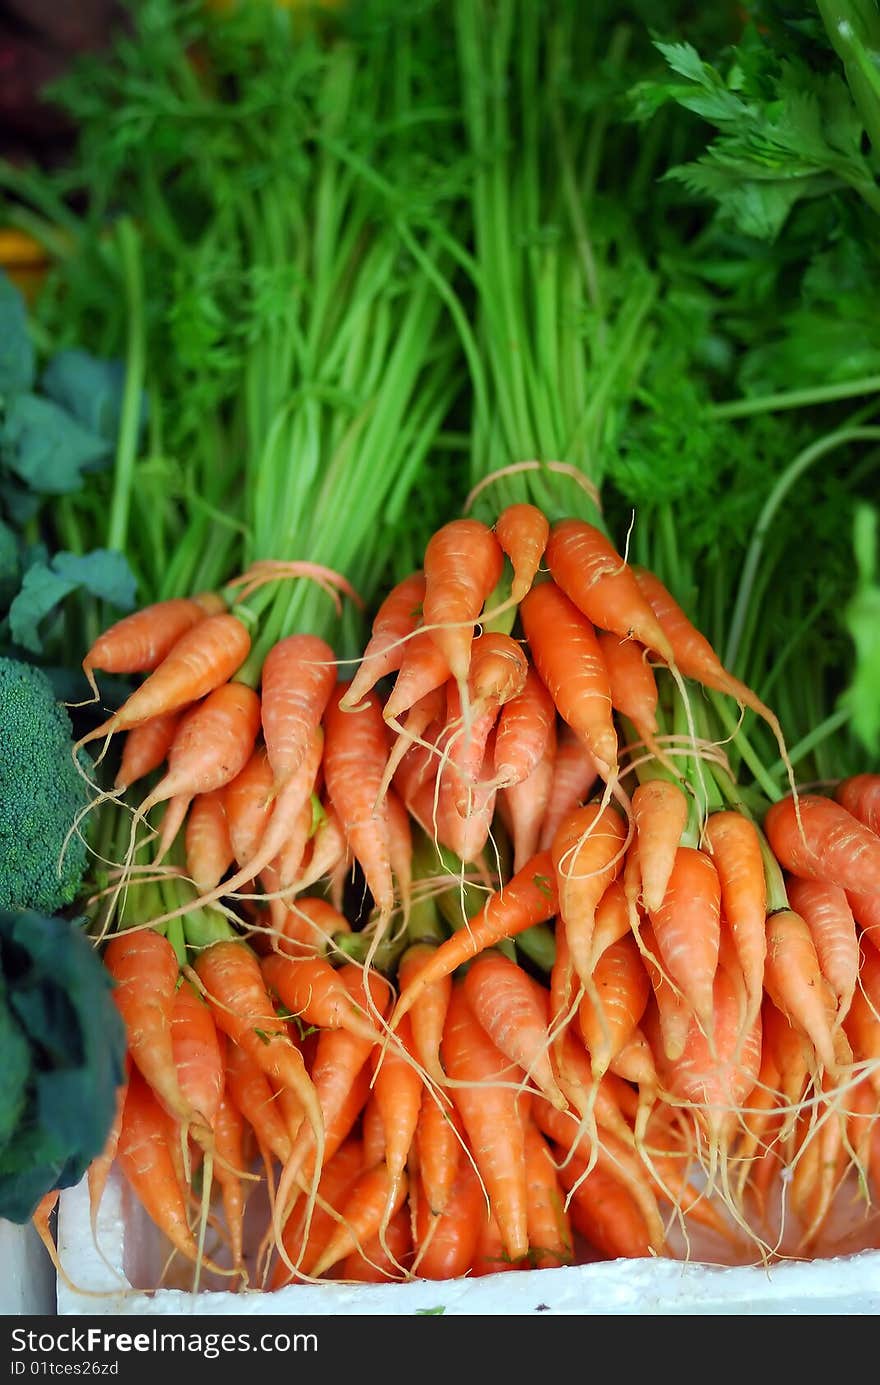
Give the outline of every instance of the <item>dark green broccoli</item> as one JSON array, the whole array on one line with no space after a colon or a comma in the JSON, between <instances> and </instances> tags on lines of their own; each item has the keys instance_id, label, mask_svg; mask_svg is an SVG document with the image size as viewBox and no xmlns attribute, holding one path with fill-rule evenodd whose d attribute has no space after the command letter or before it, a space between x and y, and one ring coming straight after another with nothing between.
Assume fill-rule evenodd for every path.
<instances>
[{"instance_id":1,"label":"dark green broccoli","mask_svg":"<svg viewBox=\"0 0 880 1385\"><path fill-rule=\"evenodd\" d=\"M87 863L87 847L79 830L67 837L80 809L88 802L88 787L73 759L73 729L66 708L58 702L49 679L40 668L16 659L0 656L0 910L35 909L51 916L74 901L80 888Z\"/></svg>"}]
</instances>

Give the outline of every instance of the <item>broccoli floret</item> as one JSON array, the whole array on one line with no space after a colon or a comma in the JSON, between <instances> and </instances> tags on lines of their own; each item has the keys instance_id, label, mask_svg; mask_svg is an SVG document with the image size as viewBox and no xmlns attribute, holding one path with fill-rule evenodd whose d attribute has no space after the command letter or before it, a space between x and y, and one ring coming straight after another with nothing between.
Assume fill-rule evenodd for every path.
<instances>
[{"instance_id":1,"label":"broccoli floret","mask_svg":"<svg viewBox=\"0 0 880 1385\"><path fill-rule=\"evenodd\" d=\"M34 909L52 915L73 902L82 884L87 860L87 846L78 830L66 839L79 811L88 800L88 787L73 759L73 728L65 707L56 699L51 683L41 669L17 659L0 656L0 910Z\"/></svg>"}]
</instances>

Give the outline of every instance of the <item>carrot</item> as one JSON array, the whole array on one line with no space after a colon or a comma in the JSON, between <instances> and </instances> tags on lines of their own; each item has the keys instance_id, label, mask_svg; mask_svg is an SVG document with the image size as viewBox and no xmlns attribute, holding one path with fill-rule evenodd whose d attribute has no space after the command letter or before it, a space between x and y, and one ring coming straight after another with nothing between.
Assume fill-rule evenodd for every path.
<instances>
[{"instance_id":1,"label":"carrot","mask_svg":"<svg viewBox=\"0 0 880 1385\"><path fill-rule=\"evenodd\" d=\"M273 774L276 795L305 761L336 683L336 658L328 642L317 636L298 633L279 640L270 650L263 664L261 676L261 700L263 736Z\"/></svg>"},{"instance_id":2,"label":"carrot","mask_svg":"<svg viewBox=\"0 0 880 1385\"><path fill-rule=\"evenodd\" d=\"M657 1018L657 1024L663 1051L669 1061L677 1061L684 1051L691 1022L692 1011L680 992L662 968L659 959L659 948L650 923L644 922L640 927L638 940L643 959L651 981Z\"/></svg>"},{"instance_id":3,"label":"carrot","mask_svg":"<svg viewBox=\"0 0 880 1385\"><path fill-rule=\"evenodd\" d=\"M137 929L116 934L110 939L103 953L104 965L115 983L113 998L124 1022L128 1051L133 1061L167 1112L201 1138L208 1138L208 1119L193 1107L182 1089L174 1058L172 1040L172 1017L179 976L178 960L172 944L162 935L150 929Z\"/></svg>"},{"instance_id":4,"label":"carrot","mask_svg":"<svg viewBox=\"0 0 880 1385\"><path fill-rule=\"evenodd\" d=\"M520 1094L499 1082L517 1082L517 1075L477 1021L467 1001L462 985L454 985L442 1045L443 1065L453 1084L452 1097L460 1116L494 1215L497 1220L506 1254L514 1261L526 1255L529 1247L527 1218L528 1196L525 1168L524 1104Z\"/></svg>"},{"instance_id":5,"label":"carrot","mask_svg":"<svg viewBox=\"0 0 880 1385\"><path fill-rule=\"evenodd\" d=\"M485 1201L482 1186L469 1157L464 1156L459 1161L452 1186L441 1210L435 1213L426 1190L417 1193L415 1225L416 1256L412 1271L415 1277L432 1281L461 1278L467 1273L475 1257L481 1221L486 1215Z\"/></svg>"},{"instance_id":6,"label":"carrot","mask_svg":"<svg viewBox=\"0 0 880 1385\"><path fill-rule=\"evenodd\" d=\"M490 735L479 776L474 783L465 787L464 794L451 774L445 774L438 786L437 801L433 802L433 786L426 786L432 799L429 815L430 831L422 821L423 830L428 830L464 864L478 863L490 837L495 814L498 791L492 773L493 739Z\"/></svg>"},{"instance_id":7,"label":"carrot","mask_svg":"<svg viewBox=\"0 0 880 1385\"><path fill-rule=\"evenodd\" d=\"M530 1119L525 1126L525 1150L528 1197L528 1227L530 1246L529 1256L530 1264L536 1268L557 1268L574 1263L572 1227L568 1211L564 1205L564 1191L560 1182L558 1169L549 1142Z\"/></svg>"},{"instance_id":8,"label":"carrot","mask_svg":"<svg viewBox=\"0 0 880 1385\"><path fill-rule=\"evenodd\" d=\"M349 1135L365 1104L369 1093L371 1075L368 1063L374 1041L341 1028L320 1030L309 1076L320 1108L321 1140L316 1141L314 1127L303 1126L296 1139L290 1158L286 1163L278 1186L276 1205L283 1210L281 1217L286 1217L288 1196L321 1169L323 1162L330 1159ZM386 1012L390 997L388 984L375 973L366 974L353 963L346 963L339 972L357 1002L365 1007L367 1003L382 1016ZM367 984L371 999L367 1002Z\"/></svg>"},{"instance_id":9,"label":"carrot","mask_svg":"<svg viewBox=\"0 0 880 1385\"><path fill-rule=\"evenodd\" d=\"M628 830L615 808L590 803L569 813L558 828L552 844L551 855L557 884L560 918L564 927L574 969L584 984L588 982L594 966L593 942L596 909L606 889L621 871Z\"/></svg>"},{"instance_id":10,"label":"carrot","mask_svg":"<svg viewBox=\"0 0 880 1385\"><path fill-rule=\"evenodd\" d=\"M631 796L632 811L638 845L642 897L647 911L659 909L663 901L689 814L689 804L686 794L678 784L664 778L652 778L637 785Z\"/></svg>"},{"instance_id":11,"label":"carrot","mask_svg":"<svg viewBox=\"0 0 880 1385\"><path fill-rule=\"evenodd\" d=\"M495 741L493 767L496 781L500 787L510 787L525 780L545 757L552 736L555 745L556 716L555 707L549 692L534 667L528 664L523 689L500 709Z\"/></svg>"},{"instance_id":12,"label":"carrot","mask_svg":"<svg viewBox=\"0 0 880 1385\"><path fill-rule=\"evenodd\" d=\"M133 783L159 768L165 760L175 735L181 715L180 710L158 716L135 727L126 733L118 771L114 780L114 787L123 792Z\"/></svg>"},{"instance_id":13,"label":"carrot","mask_svg":"<svg viewBox=\"0 0 880 1385\"><path fill-rule=\"evenodd\" d=\"M657 719L658 691L654 675L647 658L645 647L632 638L619 636L604 630L596 630L599 648L608 677L612 706L632 723L637 735L651 754L665 764L670 765L668 759L657 743L658 724Z\"/></svg>"},{"instance_id":14,"label":"carrot","mask_svg":"<svg viewBox=\"0 0 880 1385\"><path fill-rule=\"evenodd\" d=\"M389 724L394 725L400 717L433 692L444 687L450 676L450 668L445 654L434 641L429 631L419 631L408 641L393 687L383 704L383 717Z\"/></svg>"},{"instance_id":15,"label":"carrot","mask_svg":"<svg viewBox=\"0 0 880 1385\"><path fill-rule=\"evenodd\" d=\"M520 617L534 663L561 717L578 733L595 763L598 772L607 780L616 777L618 750L617 732L613 721L610 686L594 627L554 582L548 581L533 587L520 605Z\"/></svg>"},{"instance_id":16,"label":"carrot","mask_svg":"<svg viewBox=\"0 0 880 1385\"><path fill-rule=\"evenodd\" d=\"M211 692L195 707L183 714L168 752L166 773L139 804L138 814L146 816L153 806L170 800L181 805L163 819L157 861L169 849L193 796L222 788L236 777L247 763L252 753L260 725L260 699L252 689L243 684L233 682L223 684Z\"/></svg>"},{"instance_id":17,"label":"carrot","mask_svg":"<svg viewBox=\"0 0 880 1385\"><path fill-rule=\"evenodd\" d=\"M562 722L557 731L553 778L544 817L539 843L539 850L548 849L562 820L571 810L583 806L599 775L595 763L578 735L566 724Z\"/></svg>"},{"instance_id":18,"label":"carrot","mask_svg":"<svg viewBox=\"0 0 880 1385\"><path fill-rule=\"evenodd\" d=\"M422 1095L415 1136L415 1144L419 1182L419 1193L432 1217L440 1216L447 1208L460 1167L461 1160L468 1158L462 1152L464 1141L460 1120L454 1107L447 1107L426 1088Z\"/></svg>"},{"instance_id":19,"label":"carrot","mask_svg":"<svg viewBox=\"0 0 880 1385\"><path fill-rule=\"evenodd\" d=\"M382 1234L393 1216L392 1205L397 1197L415 1139L424 1089L421 1073L411 1060L412 1046L410 1020L407 1015L398 1030L398 1043L390 1043L378 1061L378 1050L374 1051L373 1070L373 1093L380 1116L385 1138L384 1158L389 1180L389 1199L378 1231Z\"/></svg>"},{"instance_id":20,"label":"carrot","mask_svg":"<svg viewBox=\"0 0 880 1385\"><path fill-rule=\"evenodd\" d=\"M499 1051L526 1074L553 1105L565 1109L568 1103L557 1083L550 1058L550 1037L548 1031L548 996L517 963L491 948L479 955L468 968L463 981L463 992L472 1012L485 1032Z\"/></svg>"},{"instance_id":21,"label":"carrot","mask_svg":"<svg viewBox=\"0 0 880 1385\"><path fill-rule=\"evenodd\" d=\"M323 884L344 874L347 868L348 849L342 825L335 810L329 802L320 801L320 821L310 841L309 849L297 882L297 894L319 884Z\"/></svg>"},{"instance_id":22,"label":"carrot","mask_svg":"<svg viewBox=\"0 0 880 1385\"><path fill-rule=\"evenodd\" d=\"M299 896L291 906L279 931L273 937L273 947L284 956L295 957L308 957L329 947L336 936L349 934L351 930L348 920L330 901L320 896Z\"/></svg>"},{"instance_id":23,"label":"carrot","mask_svg":"<svg viewBox=\"0 0 880 1385\"><path fill-rule=\"evenodd\" d=\"M174 712L200 699L229 680L241 666L250 649L250 636L244 624L232 614L224 612L202 618L181 636L146 680L132 692L111 716L80 738L79 745L137 726L159 715Z\"/></svg>"},{"instance_id":24,"label":"carrot","mask_svg":"<svg viewBox=\"0 0 880 1385\"><path fill-rule=\"evenodd\" d=\"M413 1244L410 1218L405 1208L401 1208L390 1221L384 1235L385 1246L378 1232L359 1248L350 1252L340 1264L336 1278L343 1282L383 1283L404 1278L413 1255Z\"/></svg>"},{"instance_id":25,"label":"carrot","mask_svg":"<svg viewBox=\"0 0 880 1385\"><path fill-rule=\"evenodd\" d=\"M184 980L179 986L173 998L171 1021L172 1051L180 1087L189 1104L212 1129L224 1091L224 1059L217 1031L211 1011L192 986Z\"/></svg>"},{"instance_id":26,"label":"carrot","mask_svg":"<svg viewBox=\"0 0 880 1385\"><path fill-rule=\"evenodd\" d=\"M144 1210L176 1250L192 1263L223 1273L215 1263L202 1254L188 1223L185 1193L179 1182L168 1144L168 1129L166 1119L152 1089L136 1067L131 1073L124 1104L117 1154L120 1169Z\"/></svg>"},{"instance_id":27,"label":"carrot","mask_svg":"<svg viewBox=\"0 0 880 1385\"><path fill-rule=\"evenodd\" d=\"M440 945L401 991L389 1022L392 1030L429 987L452 975L458 967L505 938L512 938L534 924L547 921L555 915L558 903L552 859L549 852L541 852L535 856L501 888L492 894L472 920Z\"/></svg>"},{"instance_id":28,"label":"carrot","mask_svg":"<svg viewBox=\"0 0 880 1385\"><path fill-rule=\"evenodd\" d=\"M529 503L512 503L501 512L494 525L494 533L502 550L510 560L513 571L513 579L511 585L511 599L519 603L529 590L541 564L550 530L549 522L545 514L537 507Z\"/></svg>"},{"instance_id":29,"label":"carrot","mask_svg":"<svg viewBox=\"0 0 880 1385\"><path fill-rule=\"evenodd\" d=\"M514 1260L505 1249L503 1236L497 1218L491 1208L487 1214L484 1206L477 1221L478 1233L473 1259L469 1268L469 1277L472 1278L525 1269L528 1263L525 1257Z\"/></svg>"},{"instance_id":30,"label":"carrot","mask_svg":"<svg viewBox=\"0 0 880 1385\"><path fill-rule=\"evenodd\" d=\"M364 696L357 712L344 712L339 703L348 685L344 682L338 685L328 704L324 718L325 734L323 768L328 794L342 823L351 849L360 866L381 918L387 922L394 908L395 895L391 863L387 804L378 800L389 749L388 731L383 719L380 699L374 691Z\"/></svg>"},{"instance_id":31,"label":"carrot","mask_svg":"<svg viewBox=\"0 0 880 1385\"><path fill-rule=\"evenodd\" d=\"M513 868L516 872L538 851L541 833L552 791L555 768L556 744L555 724L551 726L541 758L525 778L501 788L500 797L513 847Z\"/></svg>"},{"instance_id":32,"label":"carrot","mask_svg":"<svg viewBox=\"0 0 880 1385\"><path fill-rule=\"evenodd\" d=\"M275 1085L290 1088L305 1114L305 1121L318 1153L318 1166L323 1156L324 1126L319 1099L300 1052L278 1018L262 977L258 958L245 943L237 940L212 943L197 954L193 969L200 982L218 1028L243 1049Z\"/></svg>"},{"instance_id":33,"label":"carrot","mask_svg":"<svg viewBox=\"0 0 880 1385\"><path fill-rule=\"evenodd\" d=\"M97 697L94 675L95 670L118 674L150 673L156 669L183 635L207 616L201 604L190 598L173 598L146 606L124 617L102 632L91 646L82 663L83 670Z\"/></svg>"},{"instance_id":34,"label":"carrot","mask_svg":"<svg viewBox=\"0 0 880 1385\"><path fill-rule=\"evenodd\" d=\"M854 1061L869 1064L866 1075L880 1099L880 953L873 949L865 949L858 984L849 1010L843 1022L844 1030L852 1048Z\"/></svg>"},{"instance_id":35,"label":"carrot","mask_svg":"<svg viewBox=\"0 0 880 1385\"><path fill-rule=\"evenodd\" d=\"M409 1008L410 1027L414 1054L424 1072L436 1083L442 1085L444 1077L440 1061L440 1049L452 987L451 972L445 972L435 980L419 984L419 992ZM417 942L409 945L398 962L397 978L401 993L408 991L423 967L430 966L437 948L434 942Z\"/></svg>"},{"instance_id":36,"label":"carrot","mask_svg":"<svg viewBox=\"0 0 880 1385\"><path fill-rule=\"evenodd\" d=\"M849 1009L857 985L860 962L859 939L855 921L845 892L841 887L823 882L789 877L785 882L790 907L805 920L812 936L821 972L836 997L838 1023L844 1018Z\"/></svg>"},{"instance_id":37,"label":"carrot","mask_svg":"<svg viewBox=\"0 0 880 1385\"><path fill-rule=\"evenodd\" d=\"M349 1190L340 1209L340 1220L328 1238L311 1272L314 1277L319 1277L379 1234L382 1221L391 1205L391 1218L399 1211L405 1200L408 1188L408 1177L404 1173L396 1187L384 1163L380 1163L361 1172Z\"/></svg>"},{"instance_id":38,"label":"carrot","mask_svg":"<svg viewBox=\"0 0 880 1385\"><path fill-rule=\"evenodd\" d=\"M651 983L635 938L629 933L610 945L597 959L592 975L592 986L581 999L578 1011L578 1021L585 1045L590 1055L594 1077L598 1079L605 1073L633 1036L647 1006L651 991Z\"/></svg>"},{"instance_id":39,"label":"carrot","mask_svg":"<svg viewBox=\"0 0 880 1385\"><path fill-rule=\"evenodd\" d=\"M644 1217L628 1189L607 1170L597 1165L587 1172L588 1160L582 1153L563 1160L561 1147L556 1153L562 1187L570 1196L569 1209L573 1228L605 1259L627 1258L648 1259L654 1254Z\"/></svg>"},{"instance_id":40,"label":"carrot","mask_svg":"<svg viewBox=\"0 0 880 1385\"><path fill-rule=\"evenodd\" d=\"M260 966L264 980L270 991L277 995L287 1011L303 1024L323 1029L344 1028L371 1043L379 1041L382 1036L364 1012L356 1003L344 981L328 960L317 956L294 958L273 951L261 959Z\"/></svg>"},{"instance_id":41,"label":"carrot","mask_svg":"<svg viewBox=\"0 0 880 1385\"><path fill-rule=\"evenodd\" d=\"M244 1141L244 1120L238 1106L225 1093L221 1098L215 1115L213 1128L215 1137L213 1172L221 1186L221 1193L233 1267L240 1270L243 1265L243 1245L245 1200L242 1178L245 1168Z\"/></svg>"},{"instance_id":42,"label":"carrot","mask_svg":"<svg viewBox=\"0 0 880 1385\"><path fill-rule=\"evenodd\" d=\"M705 826L705 842L718 873L721 892L721 908L726 928L730 931L743 973L747 1005L743 1017L743 1033L750 1029L762 1005L766 943L767 890L760 839L757 828L748 817L738 811L718 811L709 814Z\"/></svg>"},{"instance_id":43,"label":"carrot","mask_svg":"<svg viewBox=\"0 0 880 1385\"><path fill-rule=\"evenodd\" d=\"M87 1169L87 1183L89 1196L90 1220L93 1240L96 1245L98 1240L97 1227L100 1206L106 1186L116 1155L121 1128L123 1111L128 1082L128 1074L130 1070L130 1059L126 1057L126 1077L117 1089L114 1119L108 1132L101 1153L93 1158Z\"/></svg>"},{"instance_id":44,"label":"carrot","mask_svg":"<svg viewBox=\"0 0 880 1385\"><path fill-rule=\"evenodd\" d=\"M207 893L217 885L233 862L234 854L225 807L223 789L218 789L194 796L188 812L185 827L184 849L187 873L198 891Z\"/></svg>"},{"instance_id":45,"label":"carrot","mask_svg":"<svg viewBox=\"0 0 880 1385\"><path fill-rule=\"evenodd\" d=\"M787 753L779 720L773 711L745 684L725 669L709 642L693 625L654 573L638 566L633 571L659 622L672 650L672 659L667 660L682 675L693 678L704 686L728 695L763 719L772 730L779 746L783 760L787 765Z\"/></svg>"},{"instance_id":46,"label":"carrot","mask_svg":"<svg viewBox=\"0 0 880 1385\"><path fill-rule=\"evenodd\" d=\"M497 539L488 527L475 519L463 518L450 521L434 532L426 546L423 563L426 585L423 606L424 624L437 648L443 653L451 674L461 686L467 680L474 629L486 599L498 583L503 567L503 552Z\"/></svg>"},{"instance_id":47,"label":"carrot","mask_svg":"<svg viewBox=\"0 0 880 1385\"><path fill-rule=\"evenodd\" d=\"M323 1169L318 1185L316 1206L309 1225L306 1224L305 1209L289 1220L284 1230L284 1246L288 1260L294 1260L298 1255L301 1275L307 1276L336 1224L336 1215L346 1195L363 1169L363 1146L359 1138L351 1135L328 1160ZM293 1282L296 1276L283 1259L275 1262L269 1285L272 1291Z\"/></svg>"},{"instance_id":48,"label":"carrot","mask_svg":"<svg viewBox=\"0 0 880 1385\"><path fill-rule=\"evenodd\" d=\"M257 1135L261 1144L283 1164L289 1159L292 1148L292 1137L281 1114L278 1099L263 1069L235 1042L230 1041L226 1044L225 1061L225 1090L241 1115Z\"/></svg>"},{"instance_id":49,"label":"carrot","mask_svg":"<svg viewBox=\"0 0 880 1385\"><path fill-rule=\"evenodd\" d=\"M674 661L671 641L641 588L633 570L600 529L584 521L571 518L560 521L552 527L546 550L546 562L555 582L593 624L624 639L633 637L671 665Z\"/></svg>"},{"instance_id":50,"label":"carrot","mask_svg":"<svg viewBox=\"0 0 880 1385\"><path fill-rule=\"evenodd\" d=\"M387 702L383 710L383 718L397 732L390 749L380 789L380 798L386 793L395 776L399 765L409 750L421 743L432 748L439 738L446 706L445 685L441 683L423 696L405 713L403 722L387 716ZM432 740L427 741L428 729L434 725L436 734L432 734Z\"/></svg>"},{"instance_id":51,"label":"carrot","mask_svg":"<svg viewBox=\"0 0 880 1385\"><path fill-rule=\"evenodd\" d=\"M710 1034L713 1028L713 985L717 970L720 944L720 919L721 897L718 874L712 860L705 852L693 847L679 846L662 905L649 913L661 963L695 1015L704 1032Z\"/></svg>"},{"instance_id":52,"label":"carrot","mask_svg":"<svg viewBox=\"0 0 880 1385\"><path fill-rule=\"evenodd\" d=\"M371 634L359 664L340 703L343 710L354 710L364 695L373 689L382 678L399 669L407 646L408 637L414 633L420 622L426 584L424 572L417 570L397 583L380 604L372 621Z\"/></svg>"},{"instance_id":53,"label":"carrot","mask_svg":"<svg viewBox=\"0 0 880 1385\"><path fill-rule=\"evenodd\" d=\"M385 1159L385 1134L381 1114L375 1096L375 1089L371 1087L360 1116L360 1126L364 1155L364 1167L369 1167ZM371 1064L371 1072L375 1069Z\"/></svg>"},{"instance_id":54,"label":"carrot","mask_svg":"<svg viewBox=\"0 0 880 1385\"><path fill-rule=\"evenodd\" d=\"M764 829L774 854L785 871L805 879L823 880L847 890L880 893L880 837L836 801L816 794L800 794L797 806L790 795L771 805L764 819ZM798 808L801 826L798 826Z\"/></svg>"},{"instance_id":55,"label":"carrot","mask_svg":"<svg viewBox=\"0 0 880 1385\"><path fill-rule=\"evenodd\" d=\"M880 950L880 895L856 891L846 890L846 897L855 921L858 926L860 940L871 944L875 950Z\"/></svg>"},{"instance_id":56,"label":"carrot","mask_svg":"<svg viewBox=\"0 0 880 1385\"><path fill-rule=\"evenodd\" d=\"M831 1073L838 1072L838 1056L834 1045L833 1029L836 1006L833 992L823 976L810 930L802 917L791 909L780 909L769 916L767 923L767 954L765 968L765 990L780 1012L810 1040L822 1065Z\"/></svg>"},{"instance_id":57,"label":"carrot","mask_svg":"<svg viewBox=\"0 0 880 1385\"><path fill-rule=\"evenodd\" d=\"M847 778L840 782L834 790L834 799L864 825L880 836L880 773L861 773Z\"/></svg>"},{"instance_id":58,"label":"carrot","mask_svg":"<svg viewBox=\"0 0 880 1385\"><path fill-rule=\"evenodd\" d=\"M260 840L272 813L274 780L265 745L259 742L243 769L222 790L223 801L235 863L241 867L254 858Z\"/></svg>"}]
</instances>

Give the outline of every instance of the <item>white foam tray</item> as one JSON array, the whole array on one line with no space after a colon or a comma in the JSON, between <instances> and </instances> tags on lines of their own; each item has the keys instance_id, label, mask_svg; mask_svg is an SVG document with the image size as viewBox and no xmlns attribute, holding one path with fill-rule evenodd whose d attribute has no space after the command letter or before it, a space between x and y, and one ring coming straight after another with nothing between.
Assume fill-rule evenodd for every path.
<instances>
[{"instance_id":1,"label":"white foam tray","mask_svg":"<svg viewBox=\"0 0 880 1385\"><path fill-rule=\"evenodd\" d=\"M444 1282L415 1281L398 1285L299 1284L271 1293L192 1292L166 1287L149 1292L134 1286L151 1281L149 1238L122 1184L111 1177L100 1211L97 1246L91 1232L87 1189L82 1184L61 1194L57 1244L69 1284L60 1279L56 1290L58 1315L144 1316L193 1314L198 1316L335 1315L407 1316L442 1310L445 1315L525 1315L535 1313L573 1315L875 1315L880 1313L880 1250L807 1263L790 1262L771 1267L717 1267L666 1260L621 1260L567 1268L503 1274Z\"/></svg>"}]
</instances>

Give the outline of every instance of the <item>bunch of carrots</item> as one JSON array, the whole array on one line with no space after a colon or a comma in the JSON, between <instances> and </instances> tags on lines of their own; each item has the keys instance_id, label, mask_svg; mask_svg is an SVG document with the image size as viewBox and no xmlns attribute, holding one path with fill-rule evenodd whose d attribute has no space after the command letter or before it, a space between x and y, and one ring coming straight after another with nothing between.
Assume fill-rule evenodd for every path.
<instances>
[{"instance_id":1,"label":"bunch of carrots","mask_svg":"<svg viewBox=\"0 0 880 1385\"><path fill-rule=\"evenodd\" d=\"M94 806L112 822L111 869L90 902L93 925L128 1033L129 1075L106 1151L89 1174L94 1219L113 1161L192 1283L274 1290L294 1281L441 1279L626 1256L692 1256L724 1264L821 1255L880 1241L880 776L858 775L827 793L790 789L760 811L729 774L708 693L767 721L786 753L775 714L730 673L653 573L630 565L598 525L512 502L490 524L465 516L441 525L417 569L385 594L350 678L323 637L295 633L278 640L255 669L249 595L267 574L261 563L223 591L156 603L106 629L83 660L90 681L108 672L138 679L128 699L83 739L118 748L114 785L96 789Z\"/></svg>"}]
</instances>

